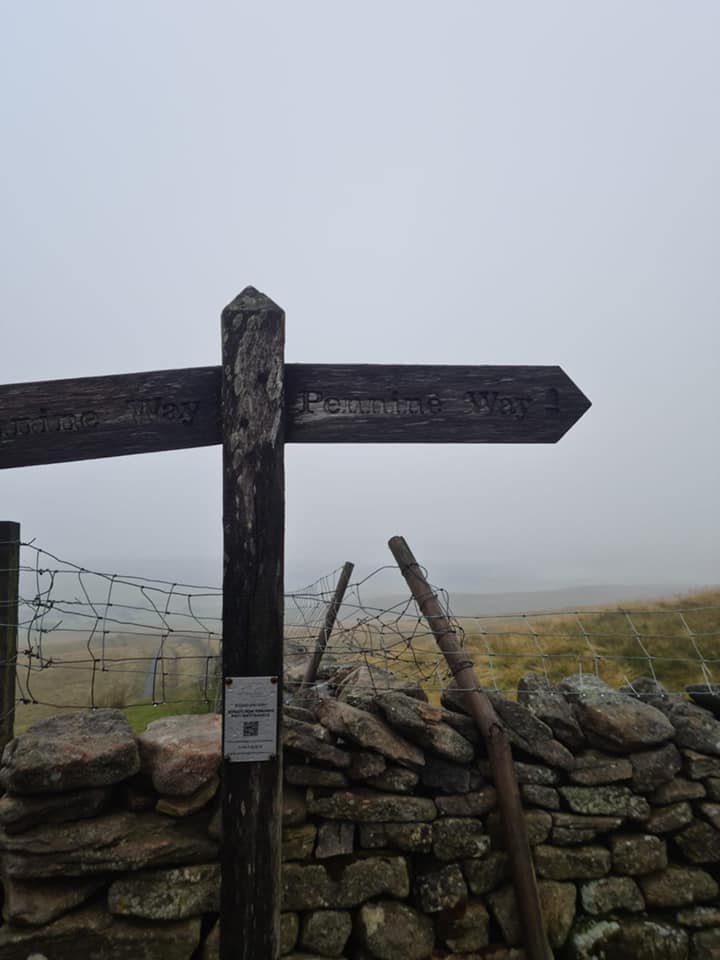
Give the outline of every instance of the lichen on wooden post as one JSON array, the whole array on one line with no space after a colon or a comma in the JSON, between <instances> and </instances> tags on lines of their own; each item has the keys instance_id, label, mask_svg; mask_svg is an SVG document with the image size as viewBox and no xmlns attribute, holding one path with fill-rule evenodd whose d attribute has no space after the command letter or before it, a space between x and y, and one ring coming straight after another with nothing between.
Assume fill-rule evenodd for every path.
<instances>
[{"instance_id":1,"label":"lichen on wooden post","mask_svg":"<svg viewBox=\"0 0 720 960\"><path fill-rule=\"evenodd\" d=\"M223 677L283 676L284 438L284 313L274 302L249 286L222 313L222 388L224 578L223 583ZM223 822L220 960L275 960L279 950L280 870L282 778L280 753L273 760L223 763ZM279 717L282 683L277 683Z\"/></svg>"}]
</instances>

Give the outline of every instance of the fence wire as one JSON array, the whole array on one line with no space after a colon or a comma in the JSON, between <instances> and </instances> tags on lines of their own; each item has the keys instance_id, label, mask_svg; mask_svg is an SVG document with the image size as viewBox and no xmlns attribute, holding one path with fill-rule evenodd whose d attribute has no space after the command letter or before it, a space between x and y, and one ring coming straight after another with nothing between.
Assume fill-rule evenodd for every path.
<instances>
[{"instance_id":1,"label":"fence wire","mask_svg":"<svg viewBox=\"0 0 720 960\"><path fill-rule=\"evenodd\" d=\"M21 730L34 720L66 710L112 706L122 708L141 725L163 714L215 709L217 700L222 638L222 588L95 571L61 559L29 542L21 546L20 589L16 666L16 729ZM445 590L433 588L464 649L471 655L481 684L487 689L513 696L520 677L536 672L555 682L572 673L593 674L618 687L645 676L661 683L671 692L682 693L689 683L711 684L717 678L720 661L720 592L710 592L635 609L598 609L500 615L453 616ZM382 689L397 677L422 687L434 703L449 681L449 673L429 627L409 594L394 602L378 600L388 573L396 567L386 565L349 584L320 670L320 681L337 686L350 682L360 691ZM340 568L285 597L285 683L289 690L296 689L332 598ZM0 705L0 715L13 709L13 705Z\"/></svg>"}]
</instances>

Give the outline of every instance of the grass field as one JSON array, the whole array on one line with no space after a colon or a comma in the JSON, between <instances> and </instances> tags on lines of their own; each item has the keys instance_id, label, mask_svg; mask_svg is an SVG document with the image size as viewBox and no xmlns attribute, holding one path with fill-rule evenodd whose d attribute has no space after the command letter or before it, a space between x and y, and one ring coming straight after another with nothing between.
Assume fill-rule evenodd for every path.
<instances>
[{"instance_id":1,"label":"grass field","mask_svg":"<svg viewBox=\"0 0 720 960\"><path fill-rule=\"evenodd\" d=\"M465 649L470 653L481 685L514 697L520 677L529 672L543 673L555 682L574 672L595 673L615 688L642 676L653 676L671 691L682 692L687 684L712 679L720 680L720 590L710 590L657 602L621 608L595 608L574 612L498 617L460 617L455 624ZM366 627L360 643L352 631L335 639L329 652L338 665L354 656L412 679L421 679L431 701L436 702L447 677L444 660L428 630L417 622L407 619L373 631Z\"/></svg>"},{"instance_id":2,"label":"grass field","mask_svg":"<svg viewBox=\"0 0 720 960\"><path fill-rule=\"evenodd\" d=\"M544 673L554 681L576 672L596 673L616 688L638 677L653 675L670 690L682 692L686 684L720 677L720 590L713 590L626 609L601 608L569 613L499 617L461 618L457 623L465 648L471 653L481 685L514 695L519 677L528 672ZM214 708L216 640L174 634L163 642L162 657L156 660L158 644L131 634L110 634L100 643L81 631L45 640L41 659L23 656L21 642L18 669L18 696L31 701L17 705L16 730L21 731L35 720L63 712L97 706L122 707L136 733L160 716L207 711ZM423 683L432 702L437 702L447 677L444 661L427 627L419 620L404 618L340 624L328 648L326 661L338 666L367 662ZM311 644L311 637L289 628L288 637ZM297 655L286 660L298 666Z\"/></svg>"},{"instance_id":3,"label":"grass field","mask_svg":"<svg viewBox=\"0 0 720 960\"><path fill-rule=\"evenodd\" d=\"M219 651L219 643L192 637L173 636L164 642L161 657L157 658L158 645L131 634L113 634L106 636L103 646L89 639L88 635L79 632L64 634L62 640L52 637L45 642L41 658L22 656L22 644L18 661L18 697L35 702L20 703L16 709L16 730L21 731L36 720L64 712L93 707L118 707L123 708L135 732L142 730L149 722L162 716L183 713L203 712L211 708L215 698L214 659Z\"/></svg>"}]
</instances>

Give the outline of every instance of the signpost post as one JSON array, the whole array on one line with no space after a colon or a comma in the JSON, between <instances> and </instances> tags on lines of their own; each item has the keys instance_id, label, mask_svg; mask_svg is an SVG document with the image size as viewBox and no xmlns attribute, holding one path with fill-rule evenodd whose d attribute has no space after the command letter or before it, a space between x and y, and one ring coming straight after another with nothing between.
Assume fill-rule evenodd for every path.
<instances>
[{"instance_id":1,"label":"signpost post","mask_svg":"<svg viewBox=\"0 0 720 960\"><path fill-rule=\"evenodd\" d=\"M221 919L221 960L275 959L278 949L282 759L278 744L283 662L284 444L289 442L336 443L553 443L560 439L590 406L590 402L558 366L484 366L284 364L284 312L268 298L249 286L222 313L222 366L0 386L0 468L42 464L223 444L223 678L225 683ZM545 960L552 954L533 948L529 960Z\"/></svg>"}]
</instances>

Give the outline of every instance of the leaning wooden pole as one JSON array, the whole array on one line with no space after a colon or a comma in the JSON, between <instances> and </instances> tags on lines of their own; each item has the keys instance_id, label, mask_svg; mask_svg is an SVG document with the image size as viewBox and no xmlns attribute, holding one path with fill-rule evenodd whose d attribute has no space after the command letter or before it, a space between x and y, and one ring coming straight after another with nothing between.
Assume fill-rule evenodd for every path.
<instances>
[{"instance_id":1,"label":"leaning wooden pole","mask_svg":"<svg viewBox=\"0 0 720 960\"><path fill-rule=\"evenodd\" d=\"M482 692L469 656L459 645L456 634L438 602L437 598L404 538L397 536L389 540L389 547L421 611L426 618L438 644L446 659L459 689L464 692L466 705L484 738L496 786L518 909L528 960L552 960L553 955L545 932L537 884L520 795L507 734L488 697Z\"/></svg>"},{"instance_id":2,"label":"leaning wooden pole","mask_svg":"<svg viewBox=\"0 0 720 960\"><path fill-rule=\"evenodd\" d=\"M306 667L303 679L303 684L313 684L316 680L319 667L330 637L351 576L354 569L354 563L346 562L343 566L331 601L326 612L325 620L316 641L314 652Z\"/></svg>"},{"instance_id":3,"label":"leaning wooden pole","mask_svg":"<svg viewBox=\"0 0 720 960\"><path fill-rule=\"evenodd\" d=\"M223 839L221 850L220 960L275 960L279 955L282 765L278 743L283 659L284 440L284 312L268 298L249 286L222 313L222 391L224 576L223 583ZM264 726L273 731L271 743L261 744Z\"/></svg>"},{"instance_id":4,"label":"leaning wooden pole","mask_svg":"<svg viewBox=\"0 0 720 960\"><path fill-rule=\"evenodd\" d=\"M19 595L20 535L20 523L4 521L0 523L0 756L4 747L14 736L15 700Z\"/></svg>"}]
</instances>

